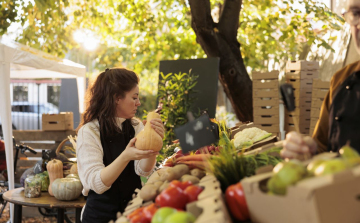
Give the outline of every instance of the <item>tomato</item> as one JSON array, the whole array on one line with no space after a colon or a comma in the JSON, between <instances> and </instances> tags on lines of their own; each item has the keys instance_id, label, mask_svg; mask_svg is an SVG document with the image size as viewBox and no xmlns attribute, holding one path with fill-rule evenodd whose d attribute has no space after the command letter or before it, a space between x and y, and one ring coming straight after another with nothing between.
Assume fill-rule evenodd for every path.
<instances>
[{"instance_id":1,"label":"tomato","mask_svg":"<svg viewBox=\"0 0 360 223\"><path fill-rule=\"evenodd\" d=\"M187 197L183 192L183 190L177 187L169 187L164 190L156 197L155 202L155 203L161 207L172 207L178 209L184 209L187 203Z\"/></svg>"},{"instance_id":2,"label":"tomato","mask_svg":"<svg viewBox=\"0 0 360 223\"><path fill-rule=\"evenodd\" d=\"M141 208L138 208L132 212L126 217L131 220L133 217L143 212L144 207L139 207Z\"/></svg>"},{"instance_id":3,"label":"tomato","mask_svg":"<svg viewBox=\"0 0 360 223\"><path fill-rule=\"evenodd\" d=\"M226 189L225 196L226 202L231 213L234 217L238 220L244 221L249 219L250 217L249 211L247 205L243 188L240 182L239 183L231 185Z\"/></svg>"},{"instance_id":4,"label":"tomato","mask_svg":"<svg viewBox=\"0 0 360 223\"><path fill-rule=\"evenodd\" d=\"M171 187L177 187L181 189L181 190L185 190L187 187L192 185L192 182L190 181L185 182L181 182L177 180L173 180L169 185Z\"/></svg>"},{"instance_id":5,"label":"tomato","mask_svg":"<svg viewBox=\"0 0 360 223\"><path fill-rule=\"evenodd\" d=\"M203 190L203 188L199 186L193 185L192 185L188 187L184 190L184 194L187 196L188 200L189 203L194 201L198 200L198 196Z\"/></svg>"},{"instance_id":6,"label":"tomato","mask_svg":"<svg viewBox=\"0 0 360 223\"><path fill-rule=\"evenodd\" d=\"M148 206L143 209L144 216L145 216L150 222L153 216L156 212L158 210L158 206L154 203Z\"/></svg>"},{"instance_id":7,"label":"tomato","mask_svg":"<svg viewBox=\"0 0 360 223\"><path fill-rule=\"evenodd\" d=\"M151 220L147 219L143 212L139 212L138 214L134 216L130 219L130 223L151 223Z\"/></svg>"}]
</instances>

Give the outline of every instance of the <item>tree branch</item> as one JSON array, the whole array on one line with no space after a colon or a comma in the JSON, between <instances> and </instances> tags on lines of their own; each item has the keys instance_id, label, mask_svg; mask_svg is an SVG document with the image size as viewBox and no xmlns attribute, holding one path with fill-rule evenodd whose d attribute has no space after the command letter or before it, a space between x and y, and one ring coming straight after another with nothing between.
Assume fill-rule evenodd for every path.
<instances>
[{"instance_id":1,"label":"tree branch","mask_svg":"<svg viewBox=\"0 0 360 223\"><path fill-rule=\"evenodd\" d=\"M237 32L239 24L239 19L242 2L242 0L224 0L224 3L222 11L219 22L218 28L220 32L224 37L227 41L231 42L233 41L237 41Z\"/></svg>"}]
</instances>

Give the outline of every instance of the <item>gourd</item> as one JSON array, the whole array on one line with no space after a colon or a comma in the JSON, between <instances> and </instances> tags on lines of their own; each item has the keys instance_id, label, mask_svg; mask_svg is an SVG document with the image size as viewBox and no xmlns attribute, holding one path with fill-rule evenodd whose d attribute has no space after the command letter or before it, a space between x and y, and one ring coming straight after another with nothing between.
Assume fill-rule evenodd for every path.
<instances>
[{"instance_id":1,"label":"gourd","mask_svg":"<svg viewBox=\"0 0 360 223\"><path fill-rule=\"evenodd\" d=\"M136 148L142 150L147 150L160 151L163 145L163 141L160 135L151 127L151 123L150 122L151 120L156 118L160 118L160 114L153 112L149 112L147 116L147 121L144 128L136 137L137 139L135 143Z\"/></svg>"},{"instance_id":2,"label":"gourd","mask_svg":"<svg viewBox=\"0 0 360 223\"><path fill-rule=\"evenodd\" d=\"M54 196L52 189L52 185L55 180L59 178L63 178L63 164L60 160L54 159L50 161L49 161L47 165L47 169L49 176L50 182L48 191L49 193L49 195Z\"/></svg>"},{"instance_id":3,"label":"gourd","mask_svg":"<svg viewBox=\"0 0 360 223\"><path fill-rule=\"evenodd\" d=\"M77 165L75 162L71 167L70 170L70 174L78 174Z\"/></svg>"},{"instance_id":4,"label":"gourd","mask_svg":"<svg viewBox=\"0 0 360 223\"><path fill-rule=\"evenodd\" d=\"M52 184L52 190L54 195L56 199L68 201L76 199L81 195L83 187L80 181L80 180L73 178L57 178Z\"/></svg>"},{"instance_id":5,"label":"gourd","mask_svg":"<svg viewBox=\"0 0 360 223\"><path fill-rule=\"evenodd\" d=\"M77 174L70 174L65 177L66 178L73 178L81 180L80 179L78 174Z\"/></svg>"}]
</instances>

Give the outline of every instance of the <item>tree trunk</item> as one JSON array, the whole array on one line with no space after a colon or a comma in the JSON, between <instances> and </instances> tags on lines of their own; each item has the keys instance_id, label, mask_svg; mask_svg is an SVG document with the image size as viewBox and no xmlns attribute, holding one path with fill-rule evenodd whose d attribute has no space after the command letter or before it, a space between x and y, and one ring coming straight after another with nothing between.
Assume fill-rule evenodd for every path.
<instances>
[{"instance_id":1,"label":"tree trunk","mask_svg":"<svg viewBox=\"0 0 360 223\"><path fill-rule=\"evenodd\" d=\"M252 82L247 72L241 55L239 42L237 40L237 33L239 21L239 17L242 1L243 0L224 0L224 2L220 18L218 23L215 24L211 16L210 0L189 0L192 18L192 27L195 32L197 37L197 41L205 52L208 57L220 57L220 68L219 79L223 86L226 94L231 102L237 117L241 122L249 121L253 121L252 88Z\"/></svg>"}]
</instances>

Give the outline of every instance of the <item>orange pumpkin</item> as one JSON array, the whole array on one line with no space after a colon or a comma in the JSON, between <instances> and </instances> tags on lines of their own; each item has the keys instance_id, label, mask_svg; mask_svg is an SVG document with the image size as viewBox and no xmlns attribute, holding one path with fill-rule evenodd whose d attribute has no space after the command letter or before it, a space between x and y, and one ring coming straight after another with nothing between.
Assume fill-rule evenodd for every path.
<instances>
[{"instance_id":1,"label":"orange pumpkin","mask_svg":"<svg viewBox=\"0 0 360 223\"><path fill-rule=\"evenodd\" d=\"M136 148L143 150L150 150L157 151L161 150L161 149L163 145L163 141L160 135L151 127L151 123L150 122L151 120L156 118L160 118L160 114L153 112L149 112L147 116L147 121L144 128L136 137L137 139L135 143Z\"/></svg>"},{"instance_id":2,"label":"orange pumpkin","mask_svg":"<svg viewBox=\"0 0 360 223\"><path fill-rule=\"evenodd\" d=\"M53 192L52 191L52 185L55 180L59 178L63 178L63 164L60 160L54 159L49 162L48 163L46 167L49 175L50 184L48 189L49 195L54 196Z\"/></svg>"}]
</instances>

